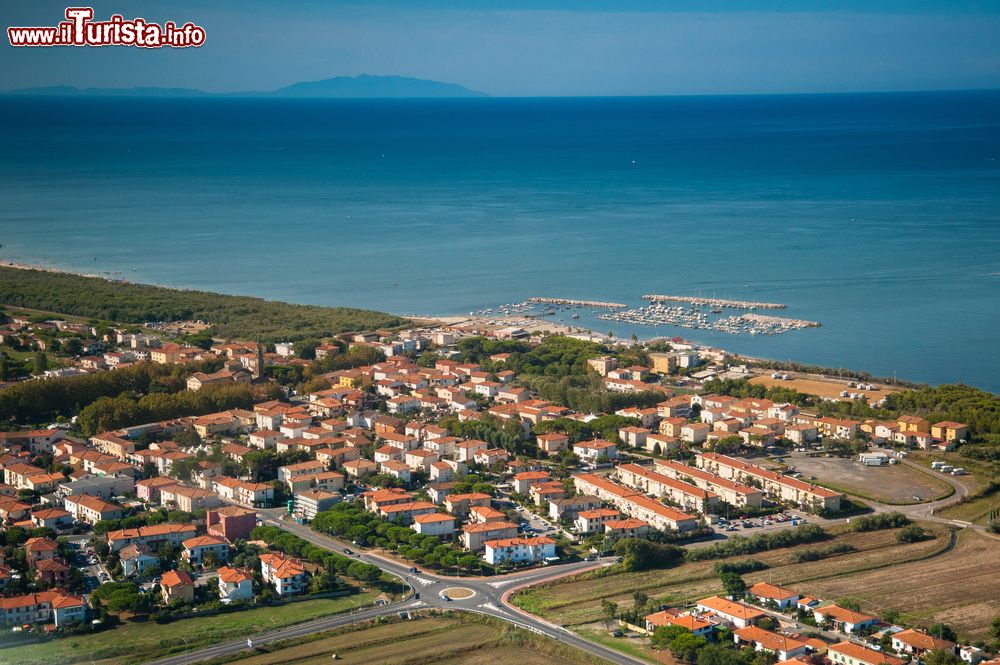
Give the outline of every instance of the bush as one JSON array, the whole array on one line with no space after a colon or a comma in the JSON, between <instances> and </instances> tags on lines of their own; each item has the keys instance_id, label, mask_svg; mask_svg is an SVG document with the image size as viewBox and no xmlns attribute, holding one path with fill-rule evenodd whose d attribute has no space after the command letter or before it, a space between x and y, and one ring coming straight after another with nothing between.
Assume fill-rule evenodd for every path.
<instances>
[{"instance_id":1,"label":"bush","mask_svg":"<svg viewBox=\"0 0 1000 665\"><path fill-rule=\"evenodd\" d=\"M828 539L830 535L817 525L810 524L797 527L792 529L770 533L761 533L748 537L734 536L726 541L707 547L695 550L688 550L687 555L688 560L697 561L751 554L762 551L790 547L801 544L816 542Z\"/></svg>"},{"instance_id":2,"label":"bush","mask_svg":"<svg viewBox=\"0 0 1000 665\"><path fill-rule=\"evenodd\" d=\"M856 532L867 532L893 528L897 528L905 526L911 523L910 519L901 513L897 512L870 515L857 518L851 520L851 529Z\"/></svg>"},{"instance_id":3,"label":"bush","mask_svg":"<svg viewBox=\"0 0 1000 665\"><path fill-rule=\"evenodd\" d=\"M644 539L628 538L619 541L615 546L615 552L622 557L622 567L627 571L637 571L669 567L683 561L685 550L675 545L651 542Z\"/></svg>"},{"instance_id":4,"label":"bush","mask_svg":"<svg viewBox=\"0 0 1000 665\"><path fill-rule=\"evenodd\" d=\"M906 544L918 542L924 540L927 536L923 528L915 524L910 524L899 531L896 536L897 542Z\"/></svg>"},{"instance_id":5,"label":"bush","mask_svg":"<svg viewBox=\"0 0 1000 665\"><path fill-rule=\"evenodd\" d=\"M714 570L716 574L729 573L743 574L763 570L769 567L766 563L756 559L745 559L741 561L717 562L714 566Z\"/></svg>"}]
</instances>

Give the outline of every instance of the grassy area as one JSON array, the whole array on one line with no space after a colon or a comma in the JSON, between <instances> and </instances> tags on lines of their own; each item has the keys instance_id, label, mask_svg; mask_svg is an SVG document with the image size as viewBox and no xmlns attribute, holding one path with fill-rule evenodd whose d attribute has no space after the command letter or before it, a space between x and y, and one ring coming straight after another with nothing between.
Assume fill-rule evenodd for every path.
<instances>
[{"instance_id":1,"label":"grassy area","mask_svg":"<svg viewBox=\"0 0 1000 665\"><path fill-rule=\"evenodd\" d=\"M581 626L574 631L580 635L594 642L639 659L654 663L668 663L673 664L677 662L668 651L658 653L649 646L649 641L645 635L631 635L627 634L621 638L617 638L610 634L601 626L585 627Z\"/></svg>"},{"instance_id":2,"label":"grassy area","mask_svg":"<svg viewBox=\"0 0 1000 665\"><path fill-rule=\"evenodd\" d=\"M607 575L587 573L563 579L548 585L540 585L518 593L514 601L524 609L554 622L574 628L600 620L602 600L606 599L625 607L631 606L633 592L641 590L657 604L686 604L722 591L722 586L714 570L714 561L685 563L669 569ZM842 543L853 547L854 551L811 562L796 563L791 559L797 551L818 547L814 544L757 553L751 556L769 565L769 569L744 576L748 583L765 580L791 587L806 593L813 582L833 577L846 576L884 568L938 554L948 546L948 530L939 525L926 525L935 538L903 546L896 541L896 530L861 533L847 531L845 525L828 529L835 535L821 547ZM734 560L748 558L741 555Z\"/></svg>"},{"instance_id":3,"label":"grassy area","mask_svg":"<svg viewBox=\"0 0 1000 665\"><path fill-rule=\"evenodd\" d=\"M493 665L504 662L516 662L520 665L588 665L600 662L589 655L551 640L484 617L459 613L419 617L414 620L364 624L337 630L303 644L296 640L262 649L258 653L226 661L247 665L314 665L331 662L334 653L341 660L358 665L380 665L384 663L400 663L454 665Z\"/></svg>"},{"instance_id":4,"label":"grassy area","mask_svg":"<svg viewBox=\"0 0 1000 665\"><path fill-rule=\"evenodd\" d=\"M276 606L218 615L186 619L164 624L127 622L114 629L95 634L59 638L43 643L0 651L0 663L15 665L66 665L83 662L104 665L115 665L141 662L210 645L218 642L298 623L341 612L372 603L379 592L372 591L341 598L308 600Z\"/></svg>"}]
</instances>

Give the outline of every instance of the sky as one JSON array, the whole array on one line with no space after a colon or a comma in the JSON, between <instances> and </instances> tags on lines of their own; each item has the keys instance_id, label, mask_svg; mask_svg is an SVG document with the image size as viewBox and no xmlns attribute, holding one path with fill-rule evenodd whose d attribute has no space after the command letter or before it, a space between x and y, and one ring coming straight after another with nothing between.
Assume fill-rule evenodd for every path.
<instances>
[{"instance_id":1,"label":"sky","mask_svg":"<svg viewBox=\"0 0 1000 665\"><path fill-rule=\"evenodd\" d=\"M374 0L351 2L332 0L177 0L94 0L97 20L117 13L158 23L191 21L206 28L207 42L198 49L76 48L12 48L4 35L0 55L0 90L55 85L86 87L187 87L219 92L270 90L299 81L363 74L400 75L451 82L498 96L561 96L792 93L1000 88L1000 1L940 0L673 0L591 0L530 2L526 0ZM0 13L3 26L57 25L67 4L47 0L4 0Z\"/></svg>"}]
</instances>

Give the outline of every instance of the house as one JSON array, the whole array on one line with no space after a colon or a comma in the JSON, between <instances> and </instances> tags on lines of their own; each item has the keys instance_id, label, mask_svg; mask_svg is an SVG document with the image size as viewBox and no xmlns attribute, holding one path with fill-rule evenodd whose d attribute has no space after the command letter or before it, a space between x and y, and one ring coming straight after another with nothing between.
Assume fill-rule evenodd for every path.
<instances>
[{"instance_id":1,"label":"house","mask_svg":"<svg viewBox=\"0 0 1000 665\"><path fill-rule=\"evenodd\" d=\"M160 490L165 487L170 487L178 484L177 480L167 477L153 477L135 482L135 492L137 497L146 502L159 504L160 500Z\"/></svg>"},{"instance_id":2,"label":"house","mask_svg":"<svg viewBox=\"0 0 1000 665\"><path fill-rule=\"evenodd\" d=\"M849 641L843 641L828 647L827 658L833 663L840 665L905 665L905 661L880 651L876 651Z\"/></svg>"},{"instance_id":3,"label":"house","mask_svg":"<svg viewBox=\"0 0 1000 665\"><path fill-rule=\"evenodd\" d=\"M540 561L550 560L555 557L555 540L545 537L521 538L514 537L505 539L489 540L484 543L485 550L484 559L493 566L506 562L516 563L536 563Z\"/></svg>"},{"instance_id":4,"label":"house","mask_svg":"<svg viewBox=\"0 0 1000 665\"><path fill-rule=\"evenodd\" d=\"M744 644L753 644L755 651L766 651L775 655L779 661L786 661L806 654L808 645L795 639L753 626L749 626L735 631L732 636L737 646Z\"/></svg>"},{"instance_id":5,"label":"house","mask_svg":"<svg viewBox=\"0 0 1000 665\"><path fill-rule=\"evenodd\" d=\"M645 538L649 536L652 526L643 520L632 518L625 518L623 519L615 519L609 520L604 523L604 530L606 534L613 535L623 538Z\"/></svg>"},{"instance_id":6,"label":"house","mask_svg":"<svg viewBox=\"0 0 1000 665\"><path fill-rule=\"evenodd\" d=\"M750 481L761 486L765 491L781 500L792 503L812 512L838 512L844 496L840 493L808 482L780 474L757 465L715 453L698 453L695 458L699 468L731 480L742 483Z\"/></svg>"},{"instance_id":7,"label":"house","mask_svg":"<svg viewBox=\"0 0 1000 665\"><path fill-rule=\"evenodd\" d=\"M122 567L122 572L125 577L142 576L151 571L158 571L160 568L160 561L158 556L154 555L146 545L138 544L131 544L121 549L118 554Z\"/></svg>"},{"instance_id":8,"label":"house","mask_svg":"<svg viewBox=\"0 0 1000 665\"><path fill-rule=\"evenodd\" d=\"M545 471L527 471L514 475L512 485L515 493L527 495L532 485L550 481L551 477L549 473Z\"/></svg>"},{"instance_id":9,"label":"house","mask_svg":"<svg viewBox=\"0 0 1000 665\"><path fill-rule=\"evenodd\" d=\"M194 599L194 584L192 578L185 572L181 570L170 570L163 574L161 578L160 585L164 603L169 604L175 601L180 601L186 603L191 603Z\"/></svg>"},{"instance_id":10,"label":"house","mask_svg":"<svg viewBox=\"0 0 1000 665\"><path fill-rule=\"evenodd\" d=\"M35 623L52 623L58 628L65 627L74 623L82 623L86 617L87 604L82 597L68 595L58 591L47 591L38 593L12 597L0 598L0 626L9 627Z\"/></svg>"},{"instance_id":11,"label":"house","mask_svg":"<svg viewBox=\"0 0 1000 665\"><path fill-rule=\"evenodd\" d=\"M249 539L251 531L256 527L257 514L254 510L236 506L226 506L206 511L206 530L208 534L225 540L231 543L241 539Z\"/></svg>"},{"instance_id":12,"label":"house","mask_svg":"<svg viewBox=\"0 0 1000 665\"><path fill-rule=\"evenodd\" d=\"M304 518L308 520L313 520L318 513L329 509L339 502L341 498L339 494L323 490L315 489L296 494L294 498L294 507L297 513L301 513Z\"/></svg>"},{"instance_id":13,"label":"house","mask_svg":"<svg viewBox=\"0 0 1000 665\"><path fill-rule=\"evenodd\" d=\"M905 415L900 415L897 420L898 427L900 432L912 432L931 433L931 428L929 421L919 416Z\"/></svg>"},{"instance_id":14,"label":"house","mask_svg":"<svg viewBox=\"0 0 1000 665\"><path fill-rule=\"evenodd\" d=\"M597 496L579 495L572 497L553 498L548 501L548 513L550 518L557 521L564 519L573 519L579 512L583 511L596 509L602 507L603 503Z\"/></svg>"},{"instance_id":15,"label":"house","mask_svg":"<svg viewBox=\"0 0 1000 665\"><path fill-rule=\"evenodd\" d=\"M73 525L73 515L67 511L57 508L41 509L31 514L31 520L35 528L50 528L56 530Z\"/></svg>"},{"instance_id":16,"label":"house","mask_svg":"<svg viewBox=\"0 0 1000 665\"><path fill-rule=\"evenodd\" d=\"M182 544L183 549L182 556L192 564L203 564L209 555L217 562L224 562L228 560L229 554L229 545L225 540L211 535L202 535L185 540Z\"/></svg>"},{"instance_id":17,"label":"house","mask_svg":"<svg viewBox=\"0 0 1000 665\"><path fill-rule=\"evenodd\" d=\"M65 497L64 507L76 520L94 525L101 521L118 519L122 517L122 511L119 506L89 495Z\"/></svg>"},{"instance_id":18,"label":"house","mask_svg":"<svg viewBox=\"0 0 1000 665\"><path fill-rule=\"evenodd\" d=\"M445 498L445 507L448 512L458 517L463 517L467 516L473 506L490 506L491 502L491 497L487 494L479 492L462 494L451 494Z\"/></svg>"},{"instance_id":19,"label":"house","mask_svg":"<svg viewBox=\"0 0 1000 665\"><path fill-rule=\"evenodd\" d=\"M574 454L582 460L590 462L599 462L617 459L618 453L616 444L609 441L597 439L575 443L572 448Z\"/></svg>"},{"instance_id":20,"label":"house","mask_svg":"<svg viewBox=\"0 0 1000 665\"><path fill-rule=\"evenodd\" d=\"M463 527L462 540L466 549L475 552L482 550L486 542L492 540L500 540L517 537L517 526L509 522L490 522L492 523L470 524Z\"/></svg>"},{"instance_id":21,"label":"house","mask_svg":"<svg viewBox=\"0 0 1000 665\"><path fill-rule=\"evenodd\" d=\"M748 594L757 601L758 604L773 603L780 610L795 606L800 597L798 593L790 590L786 589L764 582L759 582L750 586L747 590Z\"/></svg>"},{"instance_id":22,"label":"house","mask_svg":"<svg viewBox=\"0 0 1000 665\"><path fill-rule=\"evenodd\" d=\"M768 616L762 611L739 602L727 600L718 596L713 596L697 601L697 608L699 612L714 615L740 629L756 624L761 619Z\"/></svg>"},{"instance_id":23,"label":"house","mask_svg":"<svg viewBox=\"0 0 1000 665\"><path fill-rule=\"evenodd\" d=\"M54 541L50 539L41 537L36 537L27 539L23 546L26 562L29 568L35 569L39 563L55 560L58 556L58 544Z\"/></svg>"},{"instance_id":24,"label":"house","mask_svg":"<svg viewBox=\"0 0 1000 665\"><path fill-rule=\"evenodd\" d=\"M604 532L604 526L607 521L620 519L621 515L617 510L605 508L596 508L598 509L580 511L574 520L574 524L577 534L601 533Z\"/></svg>"},{"instance_id":25,"label":"house","mask_svg":"<svg viewBox=\"0 0 1000 665\"><path fill-rule=\"evenodd\" d=\"M537 507L544 506L546 502L567 497L569 493L561 481L554 481L549 481L536 483L530 486L529 491L529 496Z\"/></svg>"},{"instance_id":26,"label":"house","mask_svg":"<svg viewBox=\"0 0 1000 665\"><path fill-rule=\"evenodd\" d=\"M266 553L259 556L262 576L265 582L274 586L277 594L281 596L295 595L307 591L310 575L303 562L295 558L273 553Z\"/></svg>"},{"instance_id":27,"label":"house","mask_svg":"<svg viewBox=\"0 0 1000 665\"><path fill-rule=\"evenodd\" d=\"M669 611L662 611L647 615L644 619L647 632L652 633L659 627L672 625L684 628L695 635L704 637L710 634L714 629L714 624L699 618L691 614L676 615Z\"/></svg>"},{"instance_id":28,"label":"house","mask_svg":"<svg viewBox=\"0 0 1000 665\"><path fill-rule=\"evenodd\" d=\"M389 521L395 522L406 525L410 524L417 516L436 512L437 508L435 504L425 501L413 501L404 503L395 503L388 505L379 506L379 514Z\"/></svg>"},{"instance_id":29,"label":"house","mask_svg":"<svg viewBox=\"0 0 1000 665\"><path fill-rule=\"evenodd\" d=\"M846 634L850 634L862 628L878 623L878 618L860 612L840 607L834 604L813 609L816 624L830 623L834 629Z\"/></svg>"},{"instance_id":30,"label":"house","mask_svg":"<svg viewBox=\"0 0 1000 665\"><path fill-rule=\"evenodd\" d=\"M362 459L357 459L344 462L341 468L349 477L360 478L370 474L376 474L378 467L372 460Z\"/></svg>"},{"instance_id":31,"label":"house","mask_svg":"<svg viewBox=\"0 0 1000 665\"><path fill-rule=\"evenodd\" d=\"M950 421L942 421L932 425L930 432L933 438L939 441L952 442L967 440L969 436L969 428L967 424Z\"/></svg>"},{"instance_id":32,"label":"house","mask_svg":"<svg viewBox=\"0 0 1000 665\"><path fill-rule=\"evenodd\" d=\"M705 442L711 429L709 424L703 422L701 423L689 423L682 426L680 430L680 438L684 441L691 444L699 444Z\"/></svg>"},{"instance_id":33,"label":"house","mask_svg":"<svg viewBox=\"0 0 1000 665\"><path fill-rule=\"evenodd\" d=\"M168 544L174 547L179 547L184 540L196 535L196 527L192 524L184 524L164 523L156 525L111 531L106 534L110 550L116 552L131 544L140 544L145 545L152 549L157 549L164 544Z\"/></svg>"},{"instance_id":34,"label":"house","mask_svg":"<svg viewBox=\"0 0 1000 665\"><path fill-rule=\"evenodd\" d=\"M559 433L549 433L536 436L536 440L539 450L549 455L554 455L567 448L570 439L567 435Z\"/></svg>"},{"instance_id":35,"label":"house","mask_svg":"<svg viewBox=\"0 0 1000 665\"><path fill-rule=\"evenodd\" d=\"M455 519L453 516L441 513L434 512L415 516L410 528L423 535L430 535L440 537L449 537L453 535L455 530Z\"/></svg>"},{"instance_id":36,"label":"house","mask_svg":"<svg viewBox=\"0 0 1000 665\"><path fill-rule=\"evenodd\" d=\"M219 595L222 600L232 602L253 600L253 575L251 571L244 568L237 568L225 566L217 569L218 577Z\"/></svg>"},{"instance_id":37,"label":"house","mask_svg":"<svg viewBox=\"0 0 1000 665\"><path fill-rule=\"evenodd\" d=\"M619 437L625 445L638 448L644 448L646 444L647 438L652 432L645 427L629 426L630 427L619 428L618 433Z\"/></svg>"},{"instance_id":38,"label":"house","mask_svg":"<svg viewBox=\"0 0 1000 665\"><path fill-rule=\"evenodd\" d=\"M892 635L891 640L893 650L900 654L911 654L917 658L930 651L946 651L952 654L956 654L956 644L948 640L936 638L928 634L911 629L907 629Z\"/></svg>"}]
</instances>

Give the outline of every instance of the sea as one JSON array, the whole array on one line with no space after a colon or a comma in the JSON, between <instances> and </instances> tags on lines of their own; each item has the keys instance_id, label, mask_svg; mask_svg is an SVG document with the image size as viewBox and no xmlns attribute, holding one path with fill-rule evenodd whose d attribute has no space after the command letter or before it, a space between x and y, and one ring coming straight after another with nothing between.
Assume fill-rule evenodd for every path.
<instances>
[{"instance_id":1,"label":"sea","mask_svg":"<svg viewBox=\"0 0 1000 665\"><path fill-rule=\"evenodd\" d=\"M603 321L585 307L576 321L563 309L550 318L622 337L678 336L754 356L855 369L917 382L961 382L1000 392L1000 90L929 93L613 98L520 98L383 100L0 97L0 258L135 281L323 305L346 305L405 314L459 315L537 296L613 301L640 307L642 294L661 293L786 303L778 315L820 321L823 326L769 336Z\"/></svg>"}]
</instances>

